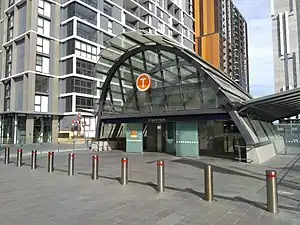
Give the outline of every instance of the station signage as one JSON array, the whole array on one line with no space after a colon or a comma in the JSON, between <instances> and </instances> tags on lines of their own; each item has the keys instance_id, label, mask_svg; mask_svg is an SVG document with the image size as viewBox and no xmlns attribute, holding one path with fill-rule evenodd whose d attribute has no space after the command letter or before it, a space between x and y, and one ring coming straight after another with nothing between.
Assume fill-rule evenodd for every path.
<instances>
[{"instance_id":1,"label":"station signage","mask_svg":"<svg viewBox=\"0 0 300 225\"><path fill-rule=\"evenodd\" d=\"M136 86L139 91L144 92L150 90L152 86L152 80L151 76L145 73L143 73L139 75L136 81Z\"/></svg>"},{"instance_id":2,"label":"station signage","mask_svg":"<svg viewBox=\"0 0 300 225\"><path fill-rule=\"evenodd\" d=\"M167 122L166 118L150 118L152 119L148 119L148 123L163 123Z\"/></svg>"}]
</instances>

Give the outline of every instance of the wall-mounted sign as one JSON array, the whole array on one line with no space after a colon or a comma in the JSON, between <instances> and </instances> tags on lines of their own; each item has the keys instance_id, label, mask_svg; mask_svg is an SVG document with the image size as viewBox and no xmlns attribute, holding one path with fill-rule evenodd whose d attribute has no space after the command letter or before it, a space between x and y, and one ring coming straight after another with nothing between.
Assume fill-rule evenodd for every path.
<instances>
[{"instance_id":1,"label":"wall-mounted sign","mask_svg":"<svg viewBox=\"0 0 300 225\"><path fill-rule=\"evenodd\" d=\"M144 92L150 89L152 85L152 80L151 76L145 73L143 73L139 75L136 81L136 85L138 90Z\"/></svg>"},{"instance_id":2,"label":"wall-mounted sign","mask_svg":"<svg viewBox=\"0 0 300 225\"><path fill-rule=\"evenodd\" d=\"M164 118L151 118L153 119L148 119L148 123L164 123L168 121Z\"/></svg>"},{"instance_id":3,"label":"wall-mounted sign","mask_svg":"<svg viewBox=\"0 0 300 225\"><path fill-rule=\"evenodd\" d=\"M137 138L138 134L139 133L135 130L132 130L130 133L130 137Z\"/></svg>"}]
</instances>

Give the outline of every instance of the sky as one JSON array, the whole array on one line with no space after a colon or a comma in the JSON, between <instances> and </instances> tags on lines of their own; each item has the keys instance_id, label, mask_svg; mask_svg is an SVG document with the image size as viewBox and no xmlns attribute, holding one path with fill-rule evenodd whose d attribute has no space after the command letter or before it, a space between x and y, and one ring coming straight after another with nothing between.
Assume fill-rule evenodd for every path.
<instances>
[{"instance_id":1,"label":"sky","mask_svg":"<svg viewBox=\"0 0 300 225\"><path fill-rule=\"evenodd\" d=\"M270 0L234 0L235 4L242 14L246 20L248 25L248 42L249 62L250 72L249 70L250 88L250 92L253 97L258 97L274 93L274 71L273 64L272 29L272 22L270 16Z\"/></svg>"}]
</instances>

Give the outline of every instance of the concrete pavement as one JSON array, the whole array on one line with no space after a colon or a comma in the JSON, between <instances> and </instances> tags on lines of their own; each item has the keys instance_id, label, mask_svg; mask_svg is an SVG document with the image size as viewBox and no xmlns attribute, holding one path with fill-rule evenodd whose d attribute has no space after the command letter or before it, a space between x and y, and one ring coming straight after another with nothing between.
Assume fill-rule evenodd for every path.
<instances>
[{"instance_id":1,"label":"concrete pavement","mask_svg":"<svg viewBox=\"0 0 300 225\"><path fill-rule=\"evenodd\" d=\"M263 165L255 165L238 163L226 160L203 157L196 160L183 158L179 158L164 154L148 153L141 155L129 154L129 185L125 187L121 186L117 180L120 175L120 157L125 156L125 153L116 151L108 152L100 152L100 163L99 180L94 181L90 179L91 163L91 153L84 151L78 151L75 157L75 177L67 177L67 153L60 153L55 156L55 170L54 174L48 174L46 168L47 157L39 154L38 161L39 168L35 171L31 171L28 165L18 169L14 163L7 165L0 163L0 200L1 208L0 213L1 225L40 225L55 224L68 225L83 224L88 225L101 224L105 225L112 224L157 224L166 225L171 224L184 225L191 224L238 225L259 224L263 225L274 224L282 225L289 224L300 224L300 216L298 192L300 184L295 178L300 175L296 170L298 166L297 156L280 156ZM280 212L277 216L265 212L265 188L264 171L268 168L276 168L279 172L279 177L283 177L282 182L279 186L280 190L288 192L280 195ZM214 180L215 200L211 204L203 200L203 168L206 162L212 164L214 169ZM157 159L164 159L166 172L166 193L156 193L154 186L156 179L156 163ZM24 157L24 163L29 165L30 157ZM289 191L280 188L286 188L290 188ZM293 181L293 185L288 185Z\"/></svg>"}]
</instances>

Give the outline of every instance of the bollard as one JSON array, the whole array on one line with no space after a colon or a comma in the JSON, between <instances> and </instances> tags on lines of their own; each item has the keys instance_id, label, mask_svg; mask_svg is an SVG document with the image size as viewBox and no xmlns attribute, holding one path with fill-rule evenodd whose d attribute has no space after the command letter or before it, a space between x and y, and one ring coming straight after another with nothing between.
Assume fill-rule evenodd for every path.
<instances>
[{"instance_id":1,"label":"bollard","mask_svg":"<svg viewBox=\"0 0 300 225\"><path fill-rule=\"evenodd\" d=\"M128 158L121 158L121 179L120 181L121 185L127 185L128 183Z\"/></svg>"},{"instance_id":2,"label":"bollard","mask_svg":"<svg viewBox=\"0 0 300 225\"><path fill-rule=\"evenodd\" d=\"M74 163L75 153L69 153L68 160L68 176L74 176Z\"/></svg>"},{"instance_id":3,"label":"bollard","mask_svg":"<svg viewBox=\"0 0 300 225\"><path fill-rule=\"evenodd\" d=\"M22 149L18 149L17 152L17 167L21 167L22 165Z\"/></svg>"},{"instance_id":4,"label":"bollard","mask_svg":"<svg viewBox=\"0 0 300 225\"><path fill-rule=\"evenodd\" d=\"M213 201L213 173L211 165L205 165L204 174L205 172L204 176L205 192L205 200L211 202Z\"/></svg>"},{"instance_id":5,"label":"bollard","mask_svg":"<svg viewBox=\"0 0 300 225\"><path fill-rule=\"evenodd\" d=\"M97 180L98 178L99 161L99 156L97 155L93 155L92 160L92 178L93 180Z\"/></svg>"},{"instance_id":6,"label":"bollard","mask_svg":"<svg viewBox=\"0 0 300 225\"><path fill-rule=\"evenodd\" d=\"M278 201L277 182L277 172L274 170L267 170L266 173L266 181L267 199L267 211L271 213L277 213L278 211Z\"/></svg>"},{"instance_id":7,"label":"bollard","mask_svg":"<svg viewBox=\"0 0 300 225\"><path fill-rule=\"evenodd\" d=\"M165 184L164 177L164 161L162 160L158 160L157 163L157 191L162 192L166 191L165 190L165 186L164 182Z\"/></svg>"},{"instance_id":8,"label":"bollard","mask_svg":"<svg viewBox=\"0 0 300 225\"><path fill-rule=\"evenodd\" d=\"M5 155L4 164L9 164L10 162L10 148L5 148Z\"/></svg>"},{"instance_id":9,"label":"bollard","mask_svg":"<svg viewBox=\"0 0 300 225\"><path fill-rule=\"evenodd\" d=\"M31 159L31 168L32 170L37 168L36 159L37 161L37 150L32 150Z\"/></svg>"},{"instance_id":10,"label":"bollard","mask_svg":"<svg viewBox=\"0 0 300 225\"><path fill-rule=\"evenodd\" d=\"M51 173L54 171L54 152L52 151L53 152L48 152L48 172Z\"/></svg>"}]
</instances>

